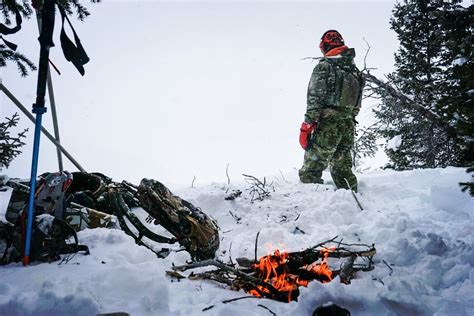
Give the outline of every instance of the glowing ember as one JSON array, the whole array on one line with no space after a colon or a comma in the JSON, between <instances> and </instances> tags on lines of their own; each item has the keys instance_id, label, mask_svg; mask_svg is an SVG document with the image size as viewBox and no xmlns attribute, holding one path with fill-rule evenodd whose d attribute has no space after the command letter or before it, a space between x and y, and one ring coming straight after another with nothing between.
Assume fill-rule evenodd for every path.
<instances>
[{"instance_id":1,"label":"glowing ember","mask_svg":"<svg viewBox=\"0 0 474 316\"><path fill-rule=\"evenodd\" d=\"M332 273L328 265L327 260L330 249L321 250L323 258L321 263L314 263L304 266L302 270L306 273L304 279L300 279L299 272L302 272L300 268L295 271L290 271L290 267L291 263L289 257L289 253L277 250L271 255L261 257L258 263L252 265L253 269L259 272L259 277L266 283L270 285L289 302L297 296L297 291L299 286L307 286L310 280L319 279L323 282L328 282L332 280ZM275 296L269 288L258 284L256 289L252 289L247 293L260 297L265 296L275 298Z\"/></svg>"}]
</instances>

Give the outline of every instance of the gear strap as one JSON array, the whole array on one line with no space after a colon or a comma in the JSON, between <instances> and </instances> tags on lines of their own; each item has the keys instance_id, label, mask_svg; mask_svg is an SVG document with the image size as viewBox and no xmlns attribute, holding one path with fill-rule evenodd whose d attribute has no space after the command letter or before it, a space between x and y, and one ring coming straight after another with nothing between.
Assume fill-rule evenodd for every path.
<instances>
[{"instance_id":1,"label":"gear strap","mask_svg":"<svg viewBox=\"0 0 474 316\"><path fill-rule=\"evenodd\" d=\"M2 23L0 23L0 39L4 42L7 47L14 51L16 51L17 47L17 45L13 43L8 41L1 36L1 34L6 35L13 34L17 32L21 29L22 19L21 15L17 7L14 7L13 10L15 14L15 18L16 26L11 28Z\"/></svg>"},{"instance_id":2,"label":"gear strap","mask_svg":"<svg viewBox=\"0 0 474 316\"><path fill-rule=\"evenodd\" d=\"M9 35L9 34L13 34L17 32L21 29L22 19L21 15L17 7L13 7L12 10L15 14L15 16L16 26L11 28L7 27L5 24L1 23L0 24L0 34Z\"/></svg>"},{"instance_id":3,"label":"gear strap","mask_svg":"<svg viewBox=\"0 0 474 316\"><path fill-rule=\"evenodd\" d=\"M115 213L119 221L121 228L129 235L134 238L136 243L150 248L140 240L144 237L146 237L156 242L161 243L167 243L172 244L176 242L176 240L159 235L149 230L138 218L130 209L119 192L111 192L109 191L111 203L113 207L116 211ZM138 230L138 235L132 232L126 223L125 218Z\"/></svg>"},{"instance_id":4,"label":"gear strap","mask_svg":"<svg viewBox=\"0 0 474 316\"><path fill-rule=\"evenodd\" d=\"M62 26L60 36L60 40L65 59L70 62L72 62L82 76L85 74L84 65L89 62L90 59L85 51L77 34L65 12L64 8L58 5L59 10L62 20ZM74 42L68 37L65 31L64 24L66 19L73 33L74 37Z\"/></svg>"}]
</instances>

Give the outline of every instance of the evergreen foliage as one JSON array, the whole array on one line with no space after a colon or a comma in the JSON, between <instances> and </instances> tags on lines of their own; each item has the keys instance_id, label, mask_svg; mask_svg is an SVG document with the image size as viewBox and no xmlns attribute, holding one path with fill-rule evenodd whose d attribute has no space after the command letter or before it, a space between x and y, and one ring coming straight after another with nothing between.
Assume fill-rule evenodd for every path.
<instances>
[{"instance_id":1,"label":"evergreen foliage","mask_svg":"<svg viewBox=\"0 0 474 316\"><path fill-rule=\"evenodd\" d=\"M390 167L399 170L418 168L428 168L473 165L472 146L472 95L468 91L473 88L472 79L473 74L472 41L473 22L472 7L466 9L460 5L461 0L444 1L440 0L406 0L396 4L391 21L391 27L397 34L401 45L395 56L396 71L387 77L399 91L430 112L437 120L431 119L416 109L390 95L380 92L382 103L376 114L380 122L379 133L388 139L398 136L403 137L399 147L385 149L391 161Z\"/></svg>"},{"instance_id":2,"label":"evergreen foliage","mask_svg":"<svg viewBox=\"0 0 474 316\"><path fill-rule=\"evenodd\" d=\"M5 122L0 122L0 168L4 167L8 168L12 160L20 154L22 153L20 149L25 143L21 140L26 137L25 134L28 130L28 128L19 133L15 136L11 136L10 132L11 128L17 126L19 118L18 113L16 113L10 118L7 117Z\"/></svg>"},{"instance_id":3,"label":"evergreen foliage","mask_svg":"<svg viewBox=\"0 0 474 316\"><path fill-rule=\"evenodd\" d=\"M15 63L21 76L27 76L29 71L36 70L36 67L27 57L20 53L3 44L0 44L0 67L6 66L8 61ZM29 19L33 13L32 9L28 2L18 3L14 0L4 0L0 2L0 14L1 18L6 26L12 26L12 17L14 17L17 10L24 18ZM0 19L0 23L2 22Z\"/></svg>"},{"instance_id":4,"label":"evergreen foliage","mask_svg":"<svg viewBox=\"0 0 474 316\"><path fill-rule=\"evenodd\" d=\"M7 26L11 26L17 10L26 19L30 19L34 12L30 2L35 2L41 4L42 0L31 1L29 0L24 0L18 4L16 0L0 0L0 22ZM32 61L22 54L5 45L0 44L0 67L6 66L8 61L16 64L21 76L26 76L30 73L28 72L36 70L36 67ZM56 0L56 3L65 9L67 15L72 15L75 13L78 19L82 21L90 14L86 7L85 7L77 0ZM93 3L101 2L99 0L89 0Z\"/></svg>"},{"instance_id":5,"label":"evergreen foliage","mask_svg":"<svg viewBox=\"0 0 474 316\"><path fill-rule=\"evenodd\" d=\"M469 194L474 197L474 167L469 167L471 168L467 168L466 172L471 174L471 180L472 181L459 183L462 188L462 192L469 191Z\"/></svg>"},{"instance_id":6,"label":"evergreen foliage","mask_svg":"<svg viewBox=\"0 0 474 316\"><path fill-rule=\"evenodd\" d=\"M362 158L369 157L374 157L378 149L377 140L377 125L375 124L368 127L357 128L356 139L352 150L353 164L354 166L358 166Z\"/></svg>"}]
</instances>

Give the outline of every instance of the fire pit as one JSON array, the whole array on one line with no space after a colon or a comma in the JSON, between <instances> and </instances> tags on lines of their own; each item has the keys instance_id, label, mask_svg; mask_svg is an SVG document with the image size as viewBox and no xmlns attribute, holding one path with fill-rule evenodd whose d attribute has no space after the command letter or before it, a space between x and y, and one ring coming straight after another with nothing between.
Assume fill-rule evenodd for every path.
<instances>
[{"instance_id":1,"label":"fire pit","mask_svg":"<svg viewBox=\"0 0 474 316\"><path fill-rule=\"evenodd\" d=\"M375 245L357 244L349 244L336 241L337 236L317 245L298 252L283 252L276 250L271 254L262 257L258 260L252 260L245 258L237 258L237 265L232 262L226 263L216 260L207 260L180 266L174 266L172 271L168 271L169 275L179 278L186 278L176 271L184 271L212 265L218 269L196 273L192 272L187 278L194 279L207 279L226 284L233 290L244 290L255 297L272 299L284 302L297 300L300 286L307 286L311 281L316 280L324 283L329 282L338 276L342 283L350 284L355 272L373 270L373 257L376 253Z\"/></svg>"}]
</instances>

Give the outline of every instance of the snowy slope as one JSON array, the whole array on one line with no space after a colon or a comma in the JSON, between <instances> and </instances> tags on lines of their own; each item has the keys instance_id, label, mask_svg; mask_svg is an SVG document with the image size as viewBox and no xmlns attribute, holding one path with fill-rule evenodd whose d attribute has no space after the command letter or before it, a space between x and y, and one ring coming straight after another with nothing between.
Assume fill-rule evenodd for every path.
<instances>
[{"instance_id":1,"label":"snowy slope","mask_svg":"<svg viewBox=\"0 0 474 316\"><path fill-rule=\"evenodd\" d=\"M0 267L0 315L92 315L99 312L125 311L133 315L271 315L268 311L257 305L262 304L279 315L310 315L318 305L331 301L349 309L353 315L474 315L474 202L468 195L460 192L457 183L469 178L463 169L447 168L404 172L380 171L360 175L360 201L366 210L360 212L349 191L342 190L335 191L329 181L326 185L299 184L296 171L266 179L273 182L275 189L270 198L252 203L245 190L249 185L240 179L231 179L230 189L241 189L245 193L234 201L224 201L227 183L216 183L194 188L177 188L175 193L195 204L218 220L221 230L221 246L217 256L223 260L228 261L230 244L232 258L243 257L253 258L255 235L260 231L258 255L264 255L276 248L291 251L297 251L338 235L346 242L375 243L377 250L375 270L368 272L359 272L350 285L341 284L338 278L324 285L314 280L307 288L301 288L298 302L284 303L254 298L223 304L222 300L243 296L247 293L231 291L214 282L183 280L177 283L164 274L174 264L184 264L189 257L185 252L173 253L166 259L158 259L149 250L134 244L133 240L121 231L102 229L87 230L79 233L80 242L90 246L91 256L76 255L68 264L40 264L25 268L18 264ZM203 313L202 309L211 305L215 306Z\"/></svg>"}]
</instances>

